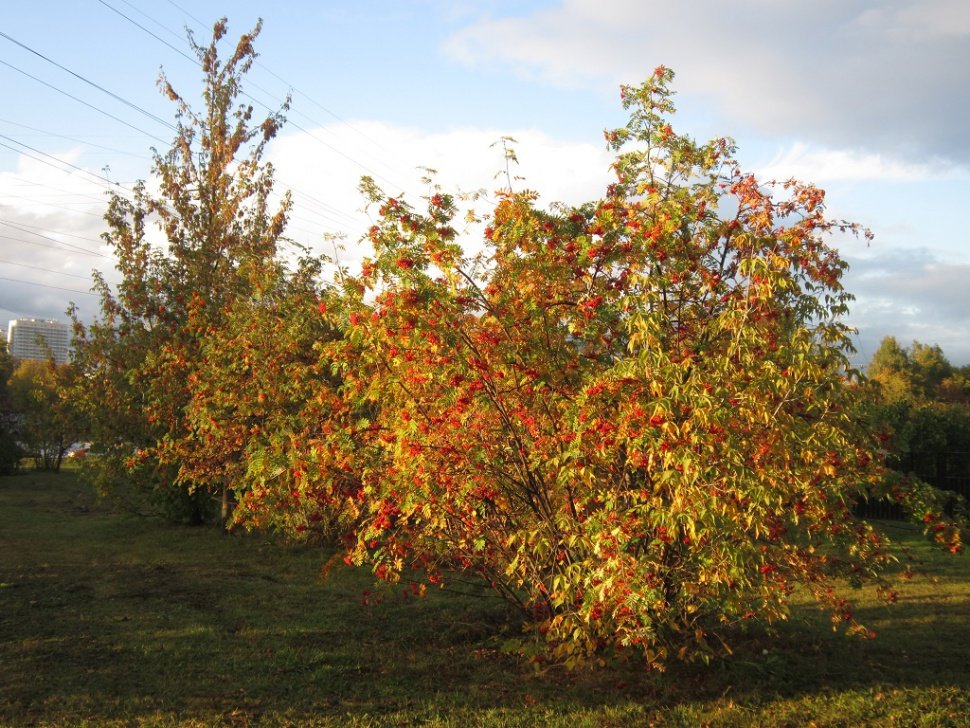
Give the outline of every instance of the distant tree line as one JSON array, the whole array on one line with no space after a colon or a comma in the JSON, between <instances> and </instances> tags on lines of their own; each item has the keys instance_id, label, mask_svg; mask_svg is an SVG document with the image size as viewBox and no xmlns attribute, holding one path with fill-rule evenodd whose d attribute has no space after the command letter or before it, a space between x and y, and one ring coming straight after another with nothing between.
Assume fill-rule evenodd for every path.
<instances>
[{"instance_id":1,"label":"distant tree line","mask_svg":"<svg viewBox=\"0 0 970 728\"><path fill-rule=\"evenodd\" d=\"M903 473L911 473L927 480L938 487L954 490L970 498L970 366L956 367L950 363L939 346L914 341L910 347L902 347L894 337L887 337L882 342L867 368L867 375L875 385L873 409L874 427L884 434L888 467Z\"/></svg>"}]
</instances>

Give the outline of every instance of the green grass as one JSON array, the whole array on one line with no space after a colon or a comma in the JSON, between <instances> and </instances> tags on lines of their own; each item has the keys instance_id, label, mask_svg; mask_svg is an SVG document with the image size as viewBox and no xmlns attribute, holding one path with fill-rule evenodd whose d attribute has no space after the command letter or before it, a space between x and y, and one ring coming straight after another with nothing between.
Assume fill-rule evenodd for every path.
<instances>
[{"instance_id":1,"label":"green grass","mask_svg":"<svg viewBox=\"0 0 970 728\"><path fill-rule=\"evenodd\" d=\"M970 726L970 559L937 555L909 526L887 525L923 564L921 573L904 584L899 603L890 609L863 592L859 613L881 636L864 642L831 633L824 616L807 602L796 607L796 618L771 636L756 631L742 637L733 657L709 667L680 667L660 676L626 668L572 676L556 669L539 675L501 653L498 646L518 628L497 600L436 591L420 601L391 595L378 605L361 606L361 593L373 585L367 574L339 568L325 581L319 571L330 554L320 549L279 545L264 537L237 537L112 513L98 504L68 471L57 476L32 474L0 478L0 725L230 725L631 726L805 726Z\"/></svg>"}]
</instances>

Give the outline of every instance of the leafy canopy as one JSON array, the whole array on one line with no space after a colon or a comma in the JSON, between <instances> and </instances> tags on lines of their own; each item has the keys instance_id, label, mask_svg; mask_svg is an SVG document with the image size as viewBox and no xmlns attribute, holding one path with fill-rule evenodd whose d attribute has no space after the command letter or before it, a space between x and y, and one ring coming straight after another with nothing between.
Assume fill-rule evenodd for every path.
<instances>
[{"instance_id":1,"label":"leafy canopy","mask_svg":"<svg viewBox=\"0 0 970 728\"><path fill-rule=\"evenodd\" d=\"M99 481L111 490L125 482L146 484L194 522L210 517L209 494L222 494L222 519L228 517L230 488L240 447L199 447L211 444L211 435L189 406L201 377L211 376L206 345L230 324L241 307L259 307L263 287L280 285L289 272L280 262L279 249L290 207L289 195L274 203L272 167L263 161L266 148L281 127L288 100L280 110L257 122L252 105L240 101L242 80L256 57L253 45L262 24L240 38L227 58L219 58L219 47L228 25L224 18L215 24L211 41L204 46L189 38L203 74L202 109L197 111L162 75L158 85L176 107L177 134L169 150L155 154L153 170L160 191L154 195L143 182L137 185L132 198L114 195L105 216L108 232L103 236L115 255L121 282L114 291L101 276L94 281L101 296L101 316L87 328L75 319L77 359L86 378L74 394L93 424L97 448L106 454L92 465L100 471Z\"/></svg>"},{"instance_id":2,"label":"leafy canopy","mask_svg":"<svg viewBox=\"0 0 970 728\"><path fill-rule=\"evenodd\" d=\"M469 259L459 242L457 198L434 188L419 209L365 180L361 188L379 215L368 236L375 252L357 276L344 276L339 297L324 313L346 335L320 352L340 378L340 404L314 428L322 457L301 470L317 499L349 504L358 516L347 561L370 564L383 580L440 580L452 569L473 572L520 609L544 646L539 654L574 665L605 649L634 649L651 666L714 654L738 623L784 619L793 586L803 583L850 631L866 634L834 579L876 580L888 557L886 538L851 513L854 501L879 479L872 438L859 415L859 376L849 365L849 330L841 320L851 298L839 282L845 265L824 237L834 230L861 232L852 224L826 218L823 191L795 181L765 186L738 168L728 139L699 144L673 130L669 70L660 67L642 86L622 89L630 123L607 134L617 179L602 198L578 207L541 207L535 192L503 189L485 222L483 255ZM949 526L940 537L956 550L960 534ZM283 494L262 499L280 508Z\"/></svg>"}]
</instances>

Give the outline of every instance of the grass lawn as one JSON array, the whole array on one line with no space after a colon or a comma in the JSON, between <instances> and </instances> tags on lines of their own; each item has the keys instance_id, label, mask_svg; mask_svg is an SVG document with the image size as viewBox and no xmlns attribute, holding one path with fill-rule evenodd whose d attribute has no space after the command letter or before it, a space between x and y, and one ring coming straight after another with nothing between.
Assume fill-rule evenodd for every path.
<instances>
[{"instance_id":1,"label":"grass lawn","mask_svg":"<svg viewBox=\"0 0 970 728\"><path fill-rule=\"evenodd\" d=\"M832 633L823 614L806 602L774 637L757 632L743 636L734 657L709 667L680 667L661 675L626 669L571 676L557 669L538 675L497 649L518 628L501 603L491 598L436 591L421 601L392 596L375 605L361 606L362 592L373 585L368 574L339 568L325 581L319 573L329 554L318 548L283 546L263 537L221 535L218 530L183 527L113 513L101 507L69 472L55 475L30 474L0 478L0 725L172 725L563 726L970 726L970 558L937 555L909 525L886 525L923 563L916 577L903 584L898 605L888 608L863 591L858 612L880 638L865 642Z\"/></svg>"}]
</instances>

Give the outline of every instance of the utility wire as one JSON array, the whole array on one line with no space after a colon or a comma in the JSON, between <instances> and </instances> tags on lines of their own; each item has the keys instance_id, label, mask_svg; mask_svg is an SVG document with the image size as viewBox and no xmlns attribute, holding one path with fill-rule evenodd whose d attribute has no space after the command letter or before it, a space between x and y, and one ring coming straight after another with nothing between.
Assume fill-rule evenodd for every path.
<instances>
[{"instance_id":1,"label":"utility wire","mask_svg":"<svg viewBox=\"0 0 970 728\"><path fill-rule=\"evenodd\" d=\"M82 295L96 296L100 294L89 291L84 291L31 281L0 276L0 280L52 289L74 293Z\"/></svg>"},{"instance_id":2,"label":"utility wire","mask_svg":"<svg viewBox=\"0 0 970 728\"><path fill-rule=\"evenodd\" d=\"M42 233L39 233L8 221L0 220L0 225L11 228L20 232L53 242L59 246L73 251L105 258L109 257L97 251L93 251L87 248L77 245L58 240Z\"/></svg>"},{"instance_id":3,"label":"utility wire","mask_svg":"<svg viewBox=\"0 0 970 728\"><path fill-rule=\"evenodd\" d=\"M25 129L36 132L45 136L55 137L76 142L91 147L111 152L116 154L133 157L142 160L150 161L149 157L132 152L101 145L82 139L49 131L7 119L0 118L0 123L10 124Z\"/></svg>"},{"instance_id":4,"label":"utility wire","mask_svg":"<svg viewBox=\"0 0 970 728\"><path fill-rule=\"evenodd\" d=\"M100 245L103 242L99 239L56 230L53 230L46 227L31 225L22 222L10 223L4 223L4 221L0 220L0 224L14 225L20 228L25 228L35 230L43 230L47 232L59 235L89 242L93 242Z\"/></svg>"},{"instance_id":5,"label":"utility wire","mask_svg":"<svg viewBox=\"0 0 970 728\"><path fill-rule=\"evenodd\" d=\"M8 223L0 222L0 224L9 226L21 232L37 236L45 240L51 241L53 245L26 239L19 237L13 237L5 235L0 235L0 239L5 239L20 243L41 247L57 249L62 251L67 250L71 252L102 258L108 260L112 258L98 251L94 251L70 244L38 233L34 233L30 231L20 230Z\"/></svg>"},{"instance_id":6,"label":"utility wire","mask_svg":"<svg viewBox=\"0 0 970 728\"><path fill-rule=\"evenodd\" d=\"M49 154L1 133L0 137L34 154L26 153L0 141L0 146L28 157L60 171L70 174L68 168L81 172L96 181L99 186L116 192L120 189L131 194L127 188L103 175L99 175ZM100 85L14 38L1 30L1 37L76 78L169 129L176 130L175 126L132 102ZM0 220L0 224L48 242L42 242L0 235L4 239L41 247L66 250L110 260L110 256L61 241L30 229ZM104 115L151 139L167 145L165 140L146 131L10 63L0 60L1 64L25 76L30 79ZM290 185L283 180L277 180L283 185L290 188L299 199L312 203L307 211L336 223L335 214L349 221L356 221L353 216L321 200ZM376 177L393 184L385 177L370 169L364 164L294 122L290 122L292 126L332 151ZM99 0L100 3L197 66L198 61L116 8L103 0ZM0 279L86 295L95 295L88 292L8 277L0 277ZM306 98L345 125L372 141L337 115L305 94L300 92ZM7 261L0 261L42 271L80 278L85 278L74 274L51 271L35 266ZM14 122L6 122L44 134L43 130ZM272 113L272 108L248 94L243 94L257 103L264 106ZM277 79L284 80L264 66L259 64L265 70ZM251 85L270 96L274 95L251 82ZM116 153L131 154L105 147L99 147ZM86 144L83 140L70 137L62 137ZM189 17L193 17L182 8L172 3ZM297 112L314 123L319 123L304 114ZM130 7L135 7L125 0L121 0ZM313 211L313 206L319 206L319 210Z\"/></svg>"},{"instance_id":7,"label":"utility wire","mask_svg":"<svg viewBox=\"0 0 970 728\"><path fill-rule=\"evenodd\" d=\"M337 225L341 224L339 220L342 219L348 223L357 222L355 217L289 184L280 177L275 180L282 186L291 190L295 195L314 202L325 210L330 211L339 217L335 219L331 214L321 213L328 220ZM321 144L359 167L373 176L393 185L394 183L344 152L292 121L287 121L289 125L301 131L316 142ZM104 0L97 0L101 4L111 10L144 32L191 61L198 67L199 62L172 45L150 30ZM264 108L270 113L275 113L274 107L244 91L242 95ZM247 83L271 97L274 95L247 79ZM142 15L161 27L166 27L143 12ZM177 35L172 31L168 32Z\"/></svg>"},{"instance_id":8,"label":"utility wire","mask_svg":"<svg viewBox=\"0 0 970 728\"><path fill-rule=\"evenodd\" d=\"M287 124L302 132L318 143L351 162L365 172L393 187L401 187L393 181L319 137L291 119L287 119ZM103 0L98 1L162 43L198 65L198 61L172 45ZM330 110L304 93L299 93L337 120L382 150L381 145ZM271 113L275 113L273 107L249 93L243 91L242 95L257 103ZM257 60L256 64L275 78L293 88L291 84ZM169 0L170 4L195 21L201 28L205 25L176 3ZM248 85L272 98L274 94L258 85L251 79L247 79ZM295 109L292 112L318 126L325 126L318 121ZM142 14L160 27L166 27L150 16L142 12ZM281 185L289 186L284 181L280 180ZM168 32L177 35L167 28Z\"/></svg>"},{"instance_id":9,"label":"utility wire","mask_svg":"<svg viewBox=\"0 0 970 728\"><path fill-rule=\"evenodd\" d=\"M191 56L162 38L121 11L103 0L97 0L103 5L157 40L169 48L182 56L194 64L198 66L198 59ZM147 18L152 19L143 13ZM132 7L129 3L125 3Z\"/></svg>"},{"instance_id":10,"label":"utility wire","mask_svg":"<svg viewBox=\"0 0 970 728\"><path fill-rule=\"evenodd\" d=\"M76 251L91 254L96 254L104 256L97 251L93 251L88 248L65 242L28 228L17 223L4 220L0 220L0 225L11 228L17 231L57 243L63 247L70 248ZM91 241L100 244L100 241L95 241ZM57 231L47 231L51 233Z\"/></svg>"},{"instance_id":11,"label":"utility wire","mask_svg":"<svg viewBox=\"0 0 970 728\"><path fill-rule=\"evenodd\" d=\"M37 182L15 174L9 174L11 178L19 181L23 186L39 187L46 191L50 190L62 193L62 195L48 195L56 197L70 197L88 199L100 204L104 204L104 196L99 196L92 192L87 192L70 190L50 184ZM52 204L40 200L35 197L7 195L39 204ZM102 183L93 183L109 192L115 193L115 189L106 189ZM68 175L74 174L60 167L54 168ZM87 204L79 201L72 203L62 203L65 204ZM23 154L29 158L35 159L31 156L18 151L18 153ZM98 217L103 217L103 214L91 213ZM44 161L38 159L34 161Z\"/></svg>"},{"instance_id":12,"label":"utility wire","mask_svg":"<svg viewBox=\"0 0 970 728\"><path fill-rule=\"evenodd\" d=\"M201 27L205 28L205 23L200 20L187 11L187 10L172 0L168 0L169 4L171 5L180 11L185 15L193 20Z\"/></svg>"},{"instance_id":13,"label":"utility wire","mask_svg":"<svg viewBox=\"0 0 970 728\"><path fill-rule=\"evenodd\" d=\"M98 90L134 110L159 123L173 131L177 131L175 125L115 93L57 62L40 52L15 39L1 30L0 36L22 48Z\"/></svg>"},{"instance_id":14,"label":"utility wire","mask_svg":"<svg viewBox=\"0 0 970 728\"><path fill-rule=\"evenodd\" d=\"M325 147L331 150L332 152L356 165L363 171L368 173L376 179L380 179L390 185L395 186L395 183L383 175L371 169L366 165L324 140L320 137L294 121L288 119L287 124L302 132L308 137ZM274 110L264 102L257 99L247 92L243 92L243 95L251 99L271 112Z\"/></svg>"},{"instance_id":15,"label":"utility wire","mask_svg":"<svg viewBox=\"0 0 970 728\"><path fill-rule=\"evenodd\" d=\"M0 138L18 145L30 151L57 162L89 176L99 181L99 184L105 182L112 186L124 190L130 194L134 192L128 189L118 182L114 182L104 175L99 175L83 168L49 154L3 134L0 134ZM54 168L63 170L52 163L30 155L25 155ZM21 151L0 142L0 145L15 152L23 154Z\"/></svg>"},{"instance_id":16,"label":"utility wire","mask_svg":"<svg viewBox=\"0 0 970 728\"><path fill-rule=\"evenodd\" d=\"M387 151L380 143L344 119L339 115L296 87L288 81L273 71L257 59L255 64L267 73L286 85L314 105L370 142L383 151ZM169 4L176 8L186 16L196 22L199 27L206 28L205 24L173 0L168 0ZM130 6L132 5L128 0L121 0ZM168 32L178 36L174 32L166 28ZM152 20L162 27L159 22Z\"/></svg>"},{"instance_id":17,"label":"utility wire","mask_svg":"<svg viewBox=\"0 0 970 728\"><path fill-rule=\"evenodd\" d=\"M0 263L36 270L46 273L60 275L79 279L89 281L91 280L91 276L55 270L38 266L2 259L0 259Z\"/></svg>"},{"instance_id":18,"label":"utility wire","mask_svg":"<svg viewBox=\"0 0 970 728\"><path fill-rule=\"evenodd\" d=\"M163 144L167 144L166 140L152 134L114 115L55 86L5 61L0 60L1 64L53 90L66 96L71 99L112 119L142 134Z\"/></svg>"},{"instance_id":19,"label":"utility wire","mask_svg":"<svg viewBox=\"0 0 970 728\"><path fill-rule=\"evenodd\" d=\"M180 43L184 43L186 39L184 33L180 33L173 30L154 18L138 7L129 0L121 0L121 2L174 38Z\"/></svg>"},{"instance_id":20,"label":"utility wire","mask_svg":"<svg viewBox=\"0 0 970 728\"><path fill-rule=\"evenodd\" d=\"M92 203L82 202L75 202L71 203L59 202L53 202L45 201L30 197L15 195L8 195L8 197L24 200L32 204L41 205L48 207L53 207L59 210L63 210L68 205L89 205ZM81 214L103 220L103 214L91 211L86 209L80 210L72 210L72 214Z\"/></svg>"}]
</instances>

